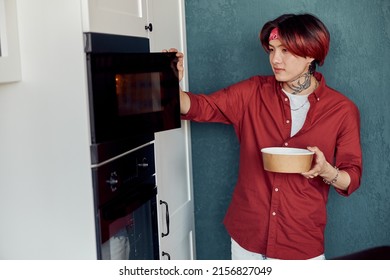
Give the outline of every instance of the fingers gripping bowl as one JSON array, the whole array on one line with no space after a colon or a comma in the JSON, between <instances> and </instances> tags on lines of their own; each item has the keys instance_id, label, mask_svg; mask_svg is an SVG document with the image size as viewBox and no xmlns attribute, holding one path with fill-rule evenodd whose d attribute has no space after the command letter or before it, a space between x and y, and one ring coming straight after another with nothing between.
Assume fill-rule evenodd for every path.
<instances>
[{"instance_id":1,"label":"fingers gripping bowl","mask_svg":"<svg viewBox=\"0 0 390 280\"><path fill-rule=\"evenodd\" d=\"M299 173L306 172L310 170L313 158L314 152L310 151L306 149L290 148L278 147L270 147L261 149L264 168L265 170L273 172L286 173Z\"/></svg>"}]
</instances>

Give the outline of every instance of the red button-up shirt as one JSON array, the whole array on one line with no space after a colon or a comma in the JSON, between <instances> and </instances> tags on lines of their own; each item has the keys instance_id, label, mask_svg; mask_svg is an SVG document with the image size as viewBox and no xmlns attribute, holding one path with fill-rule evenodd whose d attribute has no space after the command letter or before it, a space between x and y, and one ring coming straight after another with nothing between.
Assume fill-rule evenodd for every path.
<instances>
[{"instance_id":1,"label":"red button-up shirt","mask_svg":"<svg viewBox=\"0 0 390 280\"><path fill-rule=\"evenodd\" d=\"M335 190L342 195L348 196L359 187L362 171L362 157L360 141L360 122L359 111L352 101L326 85L322 74L316 73L316 77L320 83L315 92L309 95L310 107L303 128L291 138L291 114L289 100L273 76L255 76L209 95L189 93L191 104L190 111L181 118L201 122L218 122L233 125L240 144L239 175L232 199L224 220L225 227L233 239L249 251L260 253L272 258L287 259L308 259L324 253L324 233L326 222L326 204L330 187L323 182L321 177L307 179L299 174L285 174L268 172L263 169L262 156L260 150L265 147L276 146L302 148L309 146L317 146L324 154L328 162L335 165L341 170L348 172L351 178L351 182L347 191Z\"/></svg>"}]
</instances>

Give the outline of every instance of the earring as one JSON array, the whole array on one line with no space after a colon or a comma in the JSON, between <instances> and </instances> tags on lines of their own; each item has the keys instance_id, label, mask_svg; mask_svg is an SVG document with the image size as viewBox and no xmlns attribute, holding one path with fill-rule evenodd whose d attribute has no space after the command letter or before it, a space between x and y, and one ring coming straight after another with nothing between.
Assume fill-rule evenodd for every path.
<instances>
[{"instance_id":1,"label":"earring","mask_svg":"<svg viewBox=\"0 0 390 280\"><path fill-rule=\"evenodd\" d=\"M315 72L316 68L316 61L314 60L310 63L309 68L308 70L310 75L311 75Z\"/></svg>"}]
</instances>

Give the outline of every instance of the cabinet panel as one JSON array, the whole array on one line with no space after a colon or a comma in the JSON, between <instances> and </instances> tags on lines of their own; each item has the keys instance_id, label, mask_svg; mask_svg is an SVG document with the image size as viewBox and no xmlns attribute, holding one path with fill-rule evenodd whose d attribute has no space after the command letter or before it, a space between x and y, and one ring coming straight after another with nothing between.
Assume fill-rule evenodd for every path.
<instances>
[{"instance_id":1,"label":"cabinet panel","mask_svg":"<svg viewBox=\"0 0 390 280\"><path fill-rule=\"evenodd\" d=\"M137 36L142 37L148 37L148 30L145 30L145 26L148 25L148 13L147 0L88 0L83 0L83 5L82 5L84 21L83 24L83 28L85 32L96 32L113 34Z\"/></svg>"},{"instance_id":2,"label":"cabinet panel","mask_svg":"<svg viewBox=\"0 0 390 280\"><path fill-rule=\"evenodd\" d=\"M191 231L186 234L186 235L182 236L182 239L178 239L171 242L170 241L169 252L164 252L166 251L162 250L162 254L159 258L163 260L169 259L174 260L191 260L194 254L192 246L193 246L193 242L194 236L192 231ZM183 248L190 248L190 250L183 250ZM169 247L167 246L163 246L167 248Z\"/></svg>"},{"instance_id":3,"label":"cabinet panel","mask_svg":"<svg viewBox=\"0 0 390 280\"><path fill-rule=\"evenodd\" d=\"M185 49L185 40L184 9L184 5L181 0L166 0L162 1L158 0L149 0L149 6L151 11L149 15L149 19L153 24L153 32L150 33L151 45L151 51L160 51L163 49L176 48L184 53Z\"/></svg>"},{"instance_id":4,"label":"cabinet panel","mask_svg":"<svg viewBox=\"0 0 390 280\"><path fill-rule=\"evenodd\" d=\"M190 134L190 123L187 121L182 121L182 128L158 133L155 134L156 162L156 175L157 185L159 189L158 195L160 199L165 201L169 204L170 224L169 235L160 238L160 247L161 251L169 254L172 259L195 259L195 236L194 205L192 189L192 184ZM149 15L154 28L150 35L150 43L151 51L159 52L164 49L175 48L186 53L185 15L184 6L184 0L148 0ZM160 228L161 232L166 232L165 211L164 207L159 208ZM187 89L188 79L186 75L181 83L183 89ZM185 73L188 73L187 68L186 60L184 60ZM167 256L161 256L162 259Z\"/></svg>"},{"instance_id":5,"label":"cabinet panel","mask_svg":"<svg viewBox=\"0 0 390 280\"><path fill-rule=\"evenodd\" d=\"M187 121L182 121L182 128L156 133L155 138L156 160L156 178L157 182L159 199L167 202L169 206L170 225L169 226L169 235L160 238L160 247L161 253L168 253L172 259L194 259L196 255L195 250L195 239L194 210L192 186L192 175L190 137L190 123ZM153 30L150 34L151 51L158 52L164 49L175 48L186 53L185 15L184 6L184 0L148 0L149 13L149 18L153 25ZM159 209L160 231L165 233L167 229L165 218L166 210L163 205ZM188 80L186 59L184 61L185 65L185 76L181 83L182 89L187 89ZM163 260L168 256L160 256Z\"/></svg>"},{"instance_id":6,"label":"cabinet panel","mask_svg":"<svg viewBox=\"0 0 390 280\"><path fill-rule=\"evenodd\" d=\"M11 82L17 81L21 80L21 69L20 60L19 45L17 19L16 2L11 0L0 0L0 83Z\"/></svg>"},{"instance_id":7,"label":"cabinet panel","mask_svg":"<svg viewBox=\"0 0 390 280\"><path fill-rule=\"evenodd\" d=\"M159 199L164 201L168 204L169 218L169 230L166 219L167 210L165 205L161 205L159 210L160 230L160 234L169 232L168 235L160 238L160 246L161 250L169 254L172 259L195 259L194 249L195 245L194 234L194 212L192 188L190 156L188 138L188 122L182 122L183 127L179 129L156 133L155 137L156 159L156 177L158 189L158 195Z\"/></svg>"}]
</instances>

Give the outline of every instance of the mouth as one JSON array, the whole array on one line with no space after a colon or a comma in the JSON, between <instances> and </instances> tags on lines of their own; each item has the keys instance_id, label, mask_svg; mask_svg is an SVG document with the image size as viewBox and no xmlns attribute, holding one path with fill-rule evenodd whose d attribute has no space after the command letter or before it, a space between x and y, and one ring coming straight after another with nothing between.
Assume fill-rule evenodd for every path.
<instances>
[{"instance_id":1,"label":"mouth","mask_svg":"<svg viewBox=\"0 0 390 280\"><path fill-rule=\"evenodd\" d=\"M282 68L275 68L274 66L273 70L275 74L280 73L285 70Z\"/></svg>"}]
</instances>

